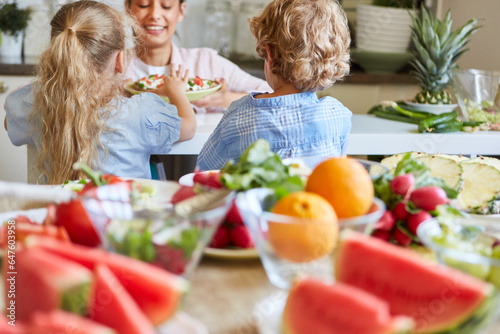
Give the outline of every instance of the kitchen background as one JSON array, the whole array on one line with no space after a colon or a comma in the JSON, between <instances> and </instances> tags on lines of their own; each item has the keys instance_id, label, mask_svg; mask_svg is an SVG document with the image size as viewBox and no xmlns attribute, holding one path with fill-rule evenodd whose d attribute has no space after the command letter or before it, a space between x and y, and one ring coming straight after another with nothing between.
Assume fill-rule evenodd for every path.
<instances>
[{"instance_id":1,"label":"kitchen background","mask_svg":"<svg viewBox=\"0 0 500 334\"><path fill-rule=\"evenodd\" d=\"M247 19L267 4L270 0L187 0L187 13L178 30L177 43L184 47L211 47L218 50L221 54L232 57L237 56L239 60L245 61L254 60L253 39L248 28ZM500 0L431 0L426 2L441 19L449 8L451 9L455 27L462 25L471 18L477 18L483 27L474 35L470 44L470 49L458 62L461 68L475 68L500 71L500 41L497 34L500 29ZM384 99L395 100L412 98L417 91L417 85L413 81L397 82L373 79L368 82L361 80L349 80L345 83L340 83L320 93L320 95L333 95L355 113L366 113L370 107ZM48 22L58 6L66 2L63 0L16 0L21 8L30 6L34 11L24 39L24 55L36 58L48 40L49 32ZM27 182L27 147L14 147L9 141L6 131L0 130L0 180ZM0 72L0 80L6 83L10 90L0 95L0 106L4 104L5 97L9 91L30 81L33 77L6 75ZM370 0L343 0L349 20L356 20L355 7L357 3L370 3ZM123 9L123 0L105 0L104 2L118 9ZM0 63L10 62L10 59L0 59ZM0 113L2 120L5 115ZM353 72L353 79L357 75Z\"/></svg>"}]
</instances>

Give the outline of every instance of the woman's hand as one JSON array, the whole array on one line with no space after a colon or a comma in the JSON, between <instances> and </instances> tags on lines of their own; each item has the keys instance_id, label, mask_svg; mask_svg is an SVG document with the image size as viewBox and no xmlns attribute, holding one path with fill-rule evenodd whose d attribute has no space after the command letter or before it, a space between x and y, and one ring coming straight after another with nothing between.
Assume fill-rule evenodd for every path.
<instances>
[{"instance_id":1,"label":"woman's hand","mask_svg":"<svg viewBox=\"0 0 500 334\"><path fill-rule=\"evenodd\" d=\"M192 104L200 108L214 108L212 107L226 108L235 100L246 95L246 93L228 92L228 85L225 79L220 78L215 80L216 82L221 84L221 88L215 93L207 96L199 100L191 102Z\"/></svg>"}]
</instances>

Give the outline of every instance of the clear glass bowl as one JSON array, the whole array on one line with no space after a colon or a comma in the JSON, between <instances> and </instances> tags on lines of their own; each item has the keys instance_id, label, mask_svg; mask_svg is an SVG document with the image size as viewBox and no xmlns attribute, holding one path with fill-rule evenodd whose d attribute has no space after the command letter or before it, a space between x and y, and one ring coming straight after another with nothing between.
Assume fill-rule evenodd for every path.
<instances>
[{"instance_id":1,"label":"clear glass bowl","mask_svg":"<svg viewBox=\"0 0 500 334\"><path fill-rule=\"evenodd\" d=\"M170 206L165 205L152 209L148 207L133 207L123 203L115 203L119 209L105 212L98 207L113 206L108 200L104 203L94 203L94 209L91 215L96 226L104 246L107 250L136 258L163 268L175 274L189 278L199 262L204 249L210 241L217 228L222 222L234 199L234 192L225 192L221 196L210 197L208 201L200 197L194 200L197 196ZM179 185L175 182L167 182L172 188L178 189ZM191 210L190 213L182 214L180 208ZM170 191L167 193L171 196L176 191ZM170 197L161 199L168 202ZM99 213L102 217L99 221Z\"/></svg>"},{"instance_id":2,"label":"clear glass bowl","mask_svg":"<svg viewBox=\"0 0 500 334\"><path fill-rule=\"evenodd\" d=\"M500 98L500 92L499 88L500 82L500 72L486 71L474 69L466 70L452 70L450 74L453 90L465 120L472 121L486 121L488 117L492 118L493 113L499 113L498 108L492 108L496 97Z\"/></svg>"},{"instance_id":3,"label":"clear glass bowl","mask_svg":"<svg viewBox=\"0 0 500 334\"><path fill-rule=\"evenodd\" d=\"M500 289L500 247L495 251L494 249L500 237L500 219L490 219L473 216L466 218L457 218L450 221L445 224L441 224L435 219L431 219L418 226L417 234L423 245L432 250L439 262L448 266L455 268L482 279L490 282Z\"/></svg>"},{"instance_id":4,"label":"clear glass bowl","mask_svg":"<svg viewBox=\"0 0 500 334\"><path fill-rule=\"evenodd\" d=\"M317 229L329 230L322 219L307 219L275 214L269 211L276 201L274 189L262 188L257 188L238 194L236 201L238 207L254 241L267 275L272 284L280 288L288 289L297 276L302 275L316 276L326 280L333 280L333 260L332 256L334 249L318 258L314 257L309 261L297 262L291 261L279 255L280 251L276 251L270 236L269 229L272 224L285 224L291 227L280 228L281 230L304 229L304 234L311 233L303 226L315 226L309 238L318 238L318 244L324 243L324 236L318 235ZM339 219L339 229L353 229L370 235L374 226L385 210L385 206L382 200L375 198L371 210L366 215L348 219Z\"/></svg>"},{"instance_id":5,"label":"clear glass bowl","mask_svg":"<svg viewBox=\"0 0 500 334\"><path fill-rule=\"evenodd\" d=\"M291 172L297 175L306 177L309 176L313 169L319 164L325 160L330 159L327 157L312 156L308 157L288 158L283 159L283 164L291 167ZM377 162L368 160L360 159L354 159L362 164L369 173L372 180L377 178L384 173L390 171L387 167Z\"/></svg>"}]
</instances>

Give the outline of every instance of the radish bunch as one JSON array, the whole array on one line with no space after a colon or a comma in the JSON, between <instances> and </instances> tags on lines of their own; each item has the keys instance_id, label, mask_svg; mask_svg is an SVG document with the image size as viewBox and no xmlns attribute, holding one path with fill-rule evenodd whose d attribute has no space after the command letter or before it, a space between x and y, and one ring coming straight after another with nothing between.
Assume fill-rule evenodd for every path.
<instances>
[{"instance_id":1,"label":"radish bunch","mask_svg":"<svg viewBox=\"0 0 500 334\"><path fill-rule=\"evenodd\" d=\"M390 242L394 242L402 246L408 247L414 242L419 243L416 233L418 226L425 221L437 215L438 206L450 204L450 200L447 195L444 189L438 186L429 185L416 188L416 183L415 176L410 173L395 176L387 185L391 193L385 198L390 198L390 201L386 202L388 209L376 224L372 235Z\"/></svg>"}]
</instances>

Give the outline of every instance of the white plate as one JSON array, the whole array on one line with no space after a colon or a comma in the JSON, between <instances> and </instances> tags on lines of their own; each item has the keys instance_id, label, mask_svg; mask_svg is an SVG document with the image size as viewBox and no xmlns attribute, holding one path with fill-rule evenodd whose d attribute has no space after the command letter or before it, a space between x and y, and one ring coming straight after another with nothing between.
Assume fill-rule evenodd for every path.
<instances>
[{"instance_id":1,"label":"white plate","mask_svg":"<svg viewBox=\"0 0 500 334\"><path fill-rule=\"evenodd\" d=\"M254 248L242 249L232 249L212 248L208 247L204 249L204 255L211 258L224 259L258 259L259 257L258 251Z\"/></svg>"},{"instance_id":2,"label":"white plate","mask_svg":"<svg viewBox=\"0 0 500 334\"><path fill-rule=\"evenodd\" d=\"M209 334L208 330L203 323L196 319L181 311L178 311L169 321L162 325L157 328L159 334Z\"/></svg>"},{"instance_id":3,"label":"white plate","mask_svg":"<svg viewBox=\"0 0 500 334\"><path fill-rule=\"evenodd\" d=\"M413 108L412 109L416 110L417 111L429 112L435 114L439 114L452 111L457 107L458 107L458 104L438 105L426 104L416 103L408 101L404 102Z\"/></svg>"},{"instance_id":4,"label":"white plate","mask_svg":"<svg viewBox=\"0 0 500 334\"><path fill-rule=\"evenodd\" d=\"M213 93L214 93L221 88L221 84L217 84L210 88L194 91L188 91L187 90L186 95L189 101L195 101L200 99ZM134 87L135 82L129 82L123 85L124 89L128 92L135 95L136 94L144 93L145 91L136 90ZM164 101L169 102L169 101L168 97L159 95Z\"/></svg>"}]
</instances>

